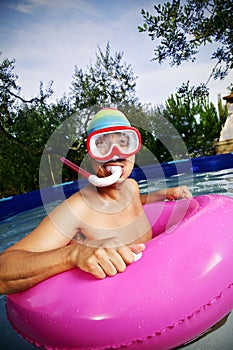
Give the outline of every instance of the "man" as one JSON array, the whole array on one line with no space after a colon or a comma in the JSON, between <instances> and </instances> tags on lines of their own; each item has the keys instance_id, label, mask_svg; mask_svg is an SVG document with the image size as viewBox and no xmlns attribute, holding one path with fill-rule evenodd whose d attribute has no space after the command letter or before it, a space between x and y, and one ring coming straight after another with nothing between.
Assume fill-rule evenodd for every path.
<instances>
[{"instance_id":1,"label":"man","mask_svg":"<svg viewBox=\"0 0 233 350\"><path fill-rule=\"evenodd\" d=\"M143 209L143 204L155 201L167 199L171 200L179 198L191 197L191 194L186 186L177 187L150 193L146 195L140 195L136 181L128 178L134 166L135 155L141 148L141 139L138 130L132 127L124 114L115 109L107 108L97 113L91 122L88 129L87 149L90 156L93 169L100 178L106 177L110 175L109 167L117 167L121 169L119 178L112 184L100 187L89 184L83 189L70 197L56 208L27 236L3 252L0 256L0 293L7 294L18 292L27 289L44 280L61 272L77 267L92 274L98 278L104 278L125 270L126 266L134 261L133 253L141 253L145 248L145 243L151 239L151 229Z\"/></svg>"}]
</instances>

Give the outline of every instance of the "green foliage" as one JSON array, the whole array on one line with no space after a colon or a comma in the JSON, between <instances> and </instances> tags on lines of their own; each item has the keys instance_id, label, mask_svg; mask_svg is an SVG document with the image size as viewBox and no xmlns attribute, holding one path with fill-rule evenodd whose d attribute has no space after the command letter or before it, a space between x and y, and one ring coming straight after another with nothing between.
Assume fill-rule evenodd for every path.
<instances>
[{"instance_id":1,"label":"green foliage","mask_svg":"<svg viewBox=\"0 0 233 350\"><path fill-rule=\"evenodd\" d=\"M1 175L1 196L6 196L32 190L38 188L39 168L41 156L47 141L51 134L60 123L72 112L68 101L64 98L58 101L56 105L47 105L47 99L52 95L51 85L45 92L41 82L40 87L39 96L27 101L19 95L21 89L17 84L18 76L13 73L15 61L6 59L0 63L0 131L1 139L0 143ZM50 154L55 151L49 150Z\"/></svg>"},{"instance_id":2,"label":"green foliage","mask_svg":"<svg viewBox=\"0 0 233 350\"><path fill-rule=\"evenodd\" d=\"M213 103L209 102L207 89L202 85L202 89L193 87L189 87L189 83L182 85L177 94L169 96L165 104L165 109L161 112L171 123L178 131L185 143L191 157L215 154L213 143L215 139L219 137L220 132L225 119L218 116L216 109Z\"/></svg>"},{"instance_id":3,"label":"green foliage","mask_svg":"<svg viewBox=\"0 0 233 350\"><path fill-rule=\"evenodd\" d=\"M171 59L171 65L179 65L184 61L195 61L199 47L209 44L217 43L219 47L213 46L212 59L216 60L216 63L211 74L216 80L218 78L223 79L233 67L233 53L232 49L233 43L233 4L231 0L221 0L217 1L209 0L202 1L198 0L188 0L184 2L179 0L175 0L154 6L155 12L153 15L143 9L141 11L144 20L144 24L138 27L139 32L147 32L149 36L152 40L159 39L161 43L156 46L154 53L154 60L160 63L167 59Z\"/></svg>"},{"instance_id":4,"label":"green foliage","mask_svg":"<svg viewBox=\"0 0 233 350\"><path fill-rule=\"evenodd\" d=\"M96 56L96 60L94 64L90 64L85 72L77 67L75 67L75 73L73 77L72 88L72 92L75 105L75 108L81 110L85 108L90 108L94 106L113 105L117 105L123 101L130 104L135 104L137 100L135 96L136 79L133 74L131 66L122 62L123 57L123 53L119 52L112 57L110 53L110 46L108 42L104 54L99 47Z\"/></svg>"},{"instance_id":5,"label":"green foliage","mask_svg":"<svg viewBox=\"0 0 233 350\"><path fill-rule=\"evenodd\" d=\"M0 161L1 165L0 170L0 175L1 179L0 184L0 193L3 198L8 196L26 192L38 188L38 176L40 160L40 155L33 155L29 152L19 147L16 143L9 139L4 137L0 137Z\"/></svg>"}]
</instances>

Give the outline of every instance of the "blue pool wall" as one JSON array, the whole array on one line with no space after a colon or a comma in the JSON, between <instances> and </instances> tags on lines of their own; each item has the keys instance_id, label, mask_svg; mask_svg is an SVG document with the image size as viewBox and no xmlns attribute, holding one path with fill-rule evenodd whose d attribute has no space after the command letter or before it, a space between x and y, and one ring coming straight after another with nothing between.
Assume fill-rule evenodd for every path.
<instances>
[{"instance_id":1,"label":"blue pool wall","mask_svg":"<svg viewBox=\"0 0 233 350\"><path fill-rule=\"evenodd\" d=\"M134 168L130 177L134 178L137 181L161 178L161 173L165 178L182 173L199 173L212 172L226 169L233 168L233 153L224 154L204 157L184 159L177 161L173 161L160 164L155 164L143 167ZM23 194L0 199L0 221L18 213L43 205L46 196L46 204L57 200L61 200L61 193L67 198L72 194L82 188L87 182L86 180L80 180L54 186L41 190L37 190ZM41 191L47 195L43 195L43 202L41 196Z\"/></svg>"}]
</instances>

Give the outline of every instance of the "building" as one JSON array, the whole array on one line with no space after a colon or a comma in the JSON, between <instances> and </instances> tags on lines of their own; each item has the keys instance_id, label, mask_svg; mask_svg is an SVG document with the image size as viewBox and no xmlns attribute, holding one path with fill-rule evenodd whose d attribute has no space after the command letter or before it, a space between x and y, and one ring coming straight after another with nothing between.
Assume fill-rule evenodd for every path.
<instances>
[{"instance_id":1,"label":"building","mask_svg":"<svg viewBox=\"0 0 233 350\"><path fill-rule=\"evenodd\" d=\"M233 93L230 94L230 95L223 97L223 100L225 100L227 104L228 112L228 116L220 134L219 141L215 143L216 154L221 154L226 153L233 152Z\"/></svg>"}]
</instances>

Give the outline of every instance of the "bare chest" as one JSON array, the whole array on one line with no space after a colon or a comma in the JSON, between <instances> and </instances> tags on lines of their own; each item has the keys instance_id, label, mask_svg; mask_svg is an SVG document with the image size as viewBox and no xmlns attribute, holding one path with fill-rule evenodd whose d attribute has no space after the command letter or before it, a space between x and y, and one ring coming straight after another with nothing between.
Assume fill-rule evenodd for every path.
<instances>
[{"instance_id":1,"label":"bare chest","mask_svg":"<svg viewBox=\"0 0 233 350\"><path fill-rule=\"evenodd\" d=\"M87 239L92 240L97 240L115 237L118 237L121 241L125 243L129 243L134 241L142 236L150 229L148 221L143 210L142 206L135 203L131 203L131 204L117 209L116 207L110 211L109 206L107 211L97 210L92 210L88 209L81 221L81 232Z\"/></svg>"}]
</instances>

